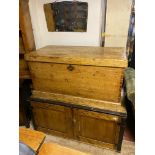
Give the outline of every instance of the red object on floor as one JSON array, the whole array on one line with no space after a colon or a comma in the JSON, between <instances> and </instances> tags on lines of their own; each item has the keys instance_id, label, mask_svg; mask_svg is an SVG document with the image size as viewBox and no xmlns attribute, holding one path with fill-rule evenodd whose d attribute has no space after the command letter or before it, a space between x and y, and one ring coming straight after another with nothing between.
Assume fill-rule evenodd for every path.
<instances>
[{"instance_id":1,"label":"red object on floor","mask_svg":"<svg viewBox=\"0 0 155 155\"><path fill-rule=\"evenodd\" d=\"M135 121L134 112L131 106L131 104L128 100L126 103L127 113L127 118L126 129L125 130L123 139L130 141L133 141L134 143L135 139Z\"/></svg>"},{"instance_id":2,"label":"red object on floor","mask_svg":"<svg viewBox=\"0 0 155 155\"><path fill-rule=\"evenodd\" d=\"M130 141L135 142L135 134L133 130L132 128L131 130L131 128L127 126L125 130L123 139Z\"/></svg>"}]
</instances>

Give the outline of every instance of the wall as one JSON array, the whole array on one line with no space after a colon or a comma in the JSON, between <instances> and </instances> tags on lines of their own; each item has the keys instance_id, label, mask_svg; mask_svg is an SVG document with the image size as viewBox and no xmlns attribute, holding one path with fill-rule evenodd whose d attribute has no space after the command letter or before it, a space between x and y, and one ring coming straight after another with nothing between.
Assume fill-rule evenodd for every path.
<instances>
[{"instance_id":1,"label":"wall","mask_svg":"<svg viewBox=\"0 0 155 155\"><path fill-rule=\"evenodd\" d=\"M43 9L43 4L51 2L53 2L56 0L29 0L30 13L31 15L32 24L34 35L35 40L36 48L40 48L47 45L61 45L80 46L100 46L101 44L101 30L102 22L104 17L102 17L102 11L103 5L101 5L101 0L81 0L84 2L88 2L88 15L87 28L87 32L48 32ZM69 0L67 1L72 1L70 0Z\"/></svg>"},{"instance_id":2,"label":"wall","mask_svg":"<svg viewBox=\"0 0 155 155\"><path fill-rule=\"evenodd\" d=\"M105 37L105 47L126 47L127 39L128 35L129 23L130 19L131 9L132 0L107 0L107 5L106 18L106 22Z\"/></svg>"}]
</instances>

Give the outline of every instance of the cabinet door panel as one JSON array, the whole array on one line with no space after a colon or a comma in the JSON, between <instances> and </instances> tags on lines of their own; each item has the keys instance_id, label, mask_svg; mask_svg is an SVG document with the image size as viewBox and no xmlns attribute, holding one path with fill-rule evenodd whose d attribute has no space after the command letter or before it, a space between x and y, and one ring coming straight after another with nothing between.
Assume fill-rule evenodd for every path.
<instances>
[{"instance_id":1,"label":"cabinet door panel","mask_svg":"<svg viewBox=\"0 0 155 155\"><path fill-rule=\"evenodd\" d=\"M95 144L101 145L105 143L110 144L108 145L112 148L116 146L114 145L117 144L118 139L119 127L118 123L119 119L119 117L101 113L91 112L90 111L74 109L74 119L75 125L74 123L75 129L75 135L77 139L87 142Z\"/></svg>"},{"instance_id":2,"label":"cabinet door panel","mask_svg":"<svg viewBox=\"0 0 155 155\"><path fill-rule=\"evenodd\" d=\"M66 107L54 105L52 105L45 103L34 103L32 104L33 108L33 113L35 124L37 127L46 129L55 134L58 134L69 137L72 137L73 133L72 132L72 116L71 109Z\"/></svg>"}]
</instances>

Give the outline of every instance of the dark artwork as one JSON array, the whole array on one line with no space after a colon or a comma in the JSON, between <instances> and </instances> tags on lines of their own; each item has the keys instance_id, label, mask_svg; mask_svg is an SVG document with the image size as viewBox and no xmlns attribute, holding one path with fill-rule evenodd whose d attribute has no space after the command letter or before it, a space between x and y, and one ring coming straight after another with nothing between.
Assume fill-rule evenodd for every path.
<instances>
[{"instance_id":1,"label":"dark artwork","mask_svg":"<svg viewBox=\"0 0 155 155\"><path fill-rule=\"evenodd\" d=\"M73 2L65 1L63 2L56 2L51 4L52 10L53 10L56 29L56 31L67 31L80 32L78 31L85 32L87 30L87 26L88 8L88 3L84 2Z\"/></svg>"}]
</instances>

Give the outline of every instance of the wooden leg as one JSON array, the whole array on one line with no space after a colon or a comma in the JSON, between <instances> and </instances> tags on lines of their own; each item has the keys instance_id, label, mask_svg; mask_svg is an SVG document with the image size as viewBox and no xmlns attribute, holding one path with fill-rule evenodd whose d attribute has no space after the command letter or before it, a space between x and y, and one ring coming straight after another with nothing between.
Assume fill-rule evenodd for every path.
<instances>
[{"instance_id":1,"label":"wooden leg","mask_svg":"<svg viewBox=\"0 0 155 155\"><path fill-rule=\"evenodd\" d=\"M21 84L20 93L20 110L19 108L21 115L22 113L23 121L19 123L21 124L19 125L25 125L27 129L28 128L30 127L30 120L31 116L30 107L30 102L28 100L31 94L30 83L32 81L28 80L23 80Z\"/></svg>"},{"instance_id":2,"label":"wooden leg","mask_svg":"<svg viewBox=\"0 0 155 155\"><path fill-rule=\"evenodd\" d=\"M35 130L37 130L37 125L36 127L34 116L35 114L33 110L33 107L31 105L31 116L33 125Z\"/></svg>"},{"instance_id":3,"label":"wooden leg","mask_svg":"<svg viewBox=\"0 0 155 155\"><path fill-rule=\"evenodd\" d=\"M121 150L122 143L123 139L124 132L126 124L126 116L125 118L121 118L120 132L119 137L117 148L117 152L120 152Z\"/></svg>"}]
</instances>

